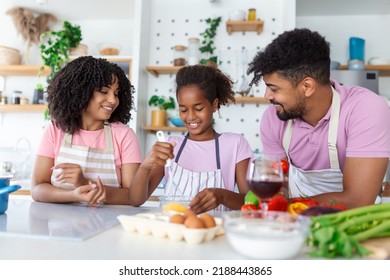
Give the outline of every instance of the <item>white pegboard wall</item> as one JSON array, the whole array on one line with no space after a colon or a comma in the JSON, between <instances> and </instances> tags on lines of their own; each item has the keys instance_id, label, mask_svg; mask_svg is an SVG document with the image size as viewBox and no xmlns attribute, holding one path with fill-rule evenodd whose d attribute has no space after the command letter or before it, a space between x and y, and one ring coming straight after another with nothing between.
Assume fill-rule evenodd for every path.
<instances>
[{"instance_id":1,"label":"white pegboard wall","mask_svg":"<svg viewBox=\"0 0 390 280\"><path fill-rule=\"evenodd\" d=\"M151 0L150 11L150 30L149 65L168 66L173 65L173 53L172 46L177 45L188 45L188 38L199 37L206 27L205 18L222 16L222 20L215 39L216 53L218 57L220 69L229 76L239 85L244 75L249 81L253 77L246 77L247 65L258 51L263 48L283 31L286 12L283 10L285 3L290 0L221 0L215 3L211 3L207 0ZM232 104L221 108L221 119L217 112L214 117L216 130L220 132L227 131L239 133L246 137L254 150L260 148L259 131L259 121L264 110L267 105L245 104ZM249 8L255 8L257 12L257 17L265 22L263 32L258 36L256 32L235 32L229 35L226 30L226 22L229 18L229 13L234 10L241 9L247 12ZM148 85L148 100L153 94L171 96L175 98L175 75L161 75L157 78L149 74L147 81ZM255 87L251 93L255 96L264 96L264 84L259 87ZM155 135L148 135L146 148L148 151L156 140ZM147 124L150 124L150 112L153 108L148 107L147 116ZM295 10L289 15L295 18ZM172 134L183 134L177 131ZM168 114L177 114L172 111Z\"/></svg>"}]
</instances>

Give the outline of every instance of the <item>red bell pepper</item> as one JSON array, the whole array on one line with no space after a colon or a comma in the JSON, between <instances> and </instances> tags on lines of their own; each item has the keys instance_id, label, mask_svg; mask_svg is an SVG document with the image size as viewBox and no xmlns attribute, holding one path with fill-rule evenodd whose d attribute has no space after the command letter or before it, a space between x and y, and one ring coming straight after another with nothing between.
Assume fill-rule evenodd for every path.
<instances>
[{"instance_id":1,"label":"red bell pepper","mask_svg":"<svg viewBox=\"0 0 390 280\"><path fill-rule=\"evenodd\" d=\"M319 205L319 202L316 200L311 198L299 197L295 197L297 198L293 198L290 203L294 203L299 202L304 204L308 206L309 207Z\"/></svg>"},{"instance_id":2,"label":"red bell pepper","mask_svg":"<svg viewBox=\"0 0 390 280\"><path fill-rule=\"evenodd\" d=\"M276 195L269 201L268 206L268 210L271 211L283 211L283 212L287 211L288 203L287 199L284 196L280 195Z\"/></svg>"}]
</instances>

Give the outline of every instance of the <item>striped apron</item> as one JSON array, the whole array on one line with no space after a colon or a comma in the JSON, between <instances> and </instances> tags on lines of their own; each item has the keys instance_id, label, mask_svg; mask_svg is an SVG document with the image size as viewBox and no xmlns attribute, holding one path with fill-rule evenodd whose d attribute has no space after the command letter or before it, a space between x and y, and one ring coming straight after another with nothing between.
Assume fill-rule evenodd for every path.
<instances>
[{"instance_id":1,"label":"striped apron","mask_svg":"<svg viewBox=\"0 0 390 280\"><path fill-rule=\"evenodd\" d=\"M93 182L97 182L98 175L105 186L120 187L116 171L113 142L110 124L105 123L104 127L105 143L105 149L99 149L83 146L72 145L72 135L68 133L65 133L58 155L55 161L55 165L62 163L67 163L78 164L81 168L85 178ZM51 178L51 182L54 186L66 189L75 189L74 185L69 183L60 183L55 180L55 176L62 170L54 169Z\"/></svg>"},{"instance_id":2,"label":"striped apron","mask_svg":"<svg viewBox=\"0 0 390 280\"><path fill-rule=\"evenodd\" d=\"M165 195L170 196L186 196L193 197L202 190L206 188L221 188L225 189L225 186L222 175L220 162L219 145L218 135L215 131L215 138L216 158L217 170L211 171L197 172L191 171L182 167L182 166L178 164L179 159L188 139L188 134L186 135L184 140L181 145L177 155L174 161L171 166L171 170L166 173L170 175L165 188Z\"/></svg>"},{"instance_id":3,"label":"striped apron","mask_svg":"<svg viewBox=\"0 0 390 280\"><path fill-rule=\"evenodd\" d=\"M328 147L331 169L315 170L303 170L294 166L292 163L288 152L292 135L292 120L289 120L283 139L283 145L290 164L289 173L289 198L300 197L308 197L329 192L341 192L343 189L343 175L340 169L336 145L340 110L340 97L337 91L335 91L332 86L333 98L331 108L331 116L328 131Z\"/></svg>"}]
</instances>

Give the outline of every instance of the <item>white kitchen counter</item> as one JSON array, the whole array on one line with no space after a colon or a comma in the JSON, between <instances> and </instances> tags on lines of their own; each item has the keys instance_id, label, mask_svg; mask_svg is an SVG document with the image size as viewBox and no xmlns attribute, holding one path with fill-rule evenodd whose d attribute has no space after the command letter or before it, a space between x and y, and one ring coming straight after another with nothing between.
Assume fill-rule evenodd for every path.
<instances>
[{"instance_id":1,"label":"white kitchen counter","mask_svg":"<svg viewBox=\"0 0 390 280\"><path fill-rule=\"evenodd\" d=\"M86 239L71 237L58 237L67 234L66 230L61 231L60 227L67 215L69 219L69 227L75 226L81 231L86 231L100 222L97 216L75 218L76 212L70 210L65 212L61 209L59 213L54 210L48 211L43 207L30 207L38 205L27 196L10 195L9 208L0 221L0 231L3 225L3 231L0 235L0 259L6 260L37 259L72 260L76 259L101 260L114 260L135 259L139 260L158 259L171 260L180 259L184 260L197 259L242 259L242 257L233 251L227 242L225 236L221 236L209 242L193 245L180 240L180 242L157 238L150 235L146 236L135 233L126 232L119 224ZM109 206L115 209L112 215L117 215L117 211L129 214L141 210L149 211L155 209L156 203L147 203L147 205L139 208L123 206ZM4 220L7 228L4 232Z\"/></svg>"},{"instance_id":2,"label":"white kitchen counter","mask_svg":"<svg viewBox=\"0 0 390 280\"><path fill-rule=\"evenodd\" d=\"M34 202L29 196L10 195L9 207L6 213L0 216L0 260L31 260L35 259L42 260L50 259L57 260L126 260L130 259L143 260L159 259L170 260L242 259L229 245L225 236L220 236L213 240L202 244L188 244L183 241L173 241L157 238L150 235L146 236L136 233L126 232L115 218L119 213L131 215L141 211L151 211L156 210L157 202L147 202L145 206L137 208L128 206L106 206L110 211L102 211L95 215L92 207L87 207L92 211L86 212L81 207L88 208L83 206L70 206L68 210L65 205L55 204L46 204ZM307 255L301 254L298 259L309 259ZM390 198L383 198L383 203L390 203Z\"/></svg>"}]
</instances>

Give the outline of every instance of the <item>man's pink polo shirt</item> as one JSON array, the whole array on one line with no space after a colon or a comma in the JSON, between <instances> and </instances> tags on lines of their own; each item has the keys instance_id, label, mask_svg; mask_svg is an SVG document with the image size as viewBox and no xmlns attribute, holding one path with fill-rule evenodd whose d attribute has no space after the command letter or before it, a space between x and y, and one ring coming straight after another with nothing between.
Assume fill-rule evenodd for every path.
<instances>
[{"instance_id":1,"label":"man's pink polo shirt","mask_svg":"<svg viewBox=\"0 0 390 280\"><path fill-rule=\"evenodd\" d=\"M344 87L334 81L330 81L340 96L341 106L338 130L337 145L338 155L341 168L343 171L345 157L390 157L390 108L384 98L362 87ZM330 168L328 148L328 131L330 115L330 108L328 112L318 123L315 127L312 126L300 119L294 119L293 132L290 145L289 152L292 162L295 166L305 170L320 170ZM271 104L264 113L261 121L260 130L263 151L278 154L285 157L285 152L282 145L282 141L287 124L287 122L281 120L277 117L275 107Z\"/></svg>"}]
</instances>

